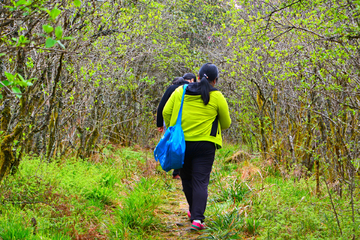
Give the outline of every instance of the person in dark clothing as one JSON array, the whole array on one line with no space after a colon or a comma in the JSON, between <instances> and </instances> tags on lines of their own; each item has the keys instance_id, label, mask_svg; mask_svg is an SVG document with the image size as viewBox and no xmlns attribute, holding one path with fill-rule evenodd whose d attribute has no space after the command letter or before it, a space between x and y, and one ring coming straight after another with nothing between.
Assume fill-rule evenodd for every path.
<instances>
[{"instance_id":1,"label":"person in dark clothing","mask_svg":"<svg viewBox=\"0 0 360 240\"><path fill-rule=\"evenodd\" d=\"M197 77L193 74L191 73L187 73L182 77L178 77L173 80L173 85L169 86L165 92L159 104L157 111L157 123L158 131L160 132L164 132L164 121L162 113L164 107L167 101L175 90L177 88L182 85L194 82L196 78Z\"/></svg>"},{"instance_id":2,"label":"person in dark clothing","mask_svg":"<svg viewBox=\"0 0 360 240\"><path fill-rule=\"evenodd\" d=\"M178 77L173 80L172 85L168 87L168 88L165 92L159 104L157 111L157 127L159 132L164 132L165 129L163 116L162 113L164 107L167 101L175 90L177 88L182 85L194 82L196 78L195 74L189 73L185 73L183 77ZM174 169L173 174L173 178L175 179L179 179L180 177L180 170L178 169Z\"/></svg>"}]
</instances>

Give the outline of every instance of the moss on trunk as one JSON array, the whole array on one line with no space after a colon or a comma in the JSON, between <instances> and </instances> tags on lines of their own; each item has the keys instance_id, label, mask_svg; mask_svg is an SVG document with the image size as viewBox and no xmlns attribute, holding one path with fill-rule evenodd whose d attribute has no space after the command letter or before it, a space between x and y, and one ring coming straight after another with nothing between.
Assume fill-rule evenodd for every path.
<instances>
[{"instance_id":1,"label":"moss on trunk","mask_svg":"<svg viewBox=\"0 0 360 240\"><path fill-rule=\"evenodd\" d=\"M7 130L7 128L11 118L10 106L7 103L4 109L1 113L2 114L0 130L4 131L5 133Z\"/></svg>"},{"instance_id":2,"label":"moss on trunk","mask_svg":"<svg viewBox=\"0 0 360 240\"><path fill-rule=\"evenodd\" d=\"M87 144L85 156L88 157L90 157L92 155L92 151L94 148L96 143L99 136L99 133L97 128L95 128L91 135L91 136L88 141Z\"/></svg>"},{"instance_id":3,"label":"moss on trunk","mask_svg":"<svg viewBox=\"0 0 360 240\"><path fill-rule=\"evenodd\" d=\"M14 164L16 159L15 158L12 151L12 146L15 139L22 133L23 127L24 126L18 125L17 125L12 133L6 136L5 136L0 145L0 181L9 173L11 168Z\"/></svg>"}]
</instances>

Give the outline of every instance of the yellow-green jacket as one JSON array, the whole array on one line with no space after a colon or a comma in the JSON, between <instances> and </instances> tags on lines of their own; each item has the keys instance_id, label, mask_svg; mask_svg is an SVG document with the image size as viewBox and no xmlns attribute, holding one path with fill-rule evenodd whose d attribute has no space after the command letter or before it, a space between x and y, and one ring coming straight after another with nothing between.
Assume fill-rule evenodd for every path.
<instances>
[{"instance_id":1,"label":"yellow-green jacket","mask_svg":"<svg viewBox=\"0 0 360 240\"><path fill-rule=\"evenodd\" d=\"M230 126L231 121L227 102L221 92L212 87L210 91L210 101L206 106L201 98L199 82L188 85L185 95L184 100L182 116L182 128L184 132L185 141L209 141L215 143L216 147L221 149L222 143L221 130L226 129ZM163 110L163 115L166 126L173 126L175 125L180 107L183 90L183 86L180 86L172 93Z\"/></svg>"}]
</instances>

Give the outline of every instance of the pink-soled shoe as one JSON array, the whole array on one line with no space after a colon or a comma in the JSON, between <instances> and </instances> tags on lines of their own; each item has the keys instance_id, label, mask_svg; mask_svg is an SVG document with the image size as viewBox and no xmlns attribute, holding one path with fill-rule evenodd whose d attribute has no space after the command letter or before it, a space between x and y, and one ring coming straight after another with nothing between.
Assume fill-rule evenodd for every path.
<instances>
[{"instance_id":1,"label":"pink-soled shoe","mask_svg":"<svg viewBox=\"0 0 360 240\"><path fill-rule=\"evenodd\" d=\"M190 220L191 218L191 214L189 210L187 213L187 214L189 218Z\"/></svg>"},{"instance_id":2,"label":"pink-soled shoe","mask_svg":"<svg viewBox=\"0 0 360 240\"><path fill-rule=\"evenodd\" d=\"M192 224L191 228L189 229L197 231L200 230L204 229L204 225L193 221Z\"/></svg>"}]
</instances>

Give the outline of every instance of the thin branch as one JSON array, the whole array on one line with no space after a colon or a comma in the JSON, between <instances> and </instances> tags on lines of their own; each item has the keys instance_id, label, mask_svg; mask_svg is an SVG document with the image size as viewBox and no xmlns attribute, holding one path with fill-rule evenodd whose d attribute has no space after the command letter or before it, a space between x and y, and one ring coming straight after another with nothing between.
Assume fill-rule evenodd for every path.
<instances>
[{"instance_id":1,"label":"thin branch","mask_svg":"<svg viewBox=\"0 0 360 240\"><path fill-rule=\"evenodd\" d=\"M327 188L328 193L330 198L332 207L336 218L338 227L339 227L340 233L342 236L342 230L340 224L340 223L337 212L336 213L336 209L333 202L332 196L329 189L328 185L324 177L323 179Z\"/></svg>"}]
</instances>

